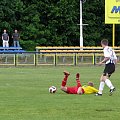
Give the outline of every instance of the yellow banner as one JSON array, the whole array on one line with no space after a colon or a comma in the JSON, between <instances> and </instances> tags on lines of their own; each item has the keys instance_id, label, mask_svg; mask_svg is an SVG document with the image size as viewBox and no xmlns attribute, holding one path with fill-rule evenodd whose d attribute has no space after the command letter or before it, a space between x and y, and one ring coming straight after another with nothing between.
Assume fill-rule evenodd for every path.
<instances>
[{"instance_id":1,"label":"yellow banner","mask_svg":"<svg viewBox=\"0 0 120 120\"><path fill-rule=\"evenodd\" d=\"M120 24L120 0L105 0L105 23L108 24Z\"/></svg>"}]
</instances>

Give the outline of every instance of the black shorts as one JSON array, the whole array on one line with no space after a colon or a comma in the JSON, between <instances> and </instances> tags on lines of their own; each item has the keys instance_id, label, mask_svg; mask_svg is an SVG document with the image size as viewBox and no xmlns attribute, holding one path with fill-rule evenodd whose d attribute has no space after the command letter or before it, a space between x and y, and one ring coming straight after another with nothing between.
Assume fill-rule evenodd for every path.
<instances>
[{"instance_id":1,"label":"black shorts","mask_svg":"<svg viewBox=\"0 0 120 120\"><path fill-rule=\"evenodd\" d=\"M115 64L113 63L108 63L110 64L106 64L105 67L104 71L103 72L103 76L107 76L110 77L111 75L115 70Z\"/></svg>"}]
</instances>

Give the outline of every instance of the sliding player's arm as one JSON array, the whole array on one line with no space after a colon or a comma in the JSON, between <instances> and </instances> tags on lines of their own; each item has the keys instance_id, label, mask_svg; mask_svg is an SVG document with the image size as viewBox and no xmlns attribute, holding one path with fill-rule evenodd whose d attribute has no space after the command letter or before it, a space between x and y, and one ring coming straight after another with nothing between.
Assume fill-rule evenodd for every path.
<instances>
[{"instance_id":1,"label":"sliding player's arm","mask_svg":"<svg viewBox=\"0 0 120 120\"><path fill-rule=\"evenodd\" d=\"M93 93L97 93L98 91L99 90L93 87L91 87L91 88L93 92Z\"/></svg>"}]
</instances>

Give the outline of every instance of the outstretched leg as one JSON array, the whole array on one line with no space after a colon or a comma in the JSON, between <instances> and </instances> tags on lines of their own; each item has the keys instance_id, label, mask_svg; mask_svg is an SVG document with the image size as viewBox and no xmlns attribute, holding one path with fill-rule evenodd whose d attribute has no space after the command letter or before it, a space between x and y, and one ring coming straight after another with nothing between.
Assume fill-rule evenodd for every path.
<instances>
[{"instance_id":1,"label":"outstretched leg","mask_svg":"<svg viewBox=\"0 0 120 120\"><path fill-rule=\"evenodd\" d=\"M76 79L78 89L80 86L81 88L80 77L79 73L76 74Z\"/></svg>"},{"instance_id":2,"label":"outstretched leg","mask_svg":"<svg viewBox=\"0 0 120 120\"><path fill-rule=\"evenodd\" d=\"M77 89L77 94L81 94L79 95L84 94L84 89L83 89L81 84L80 81L80 74L78 72L76 75L76 80L78 91Z\"/></svg>"},{"instance_id":3,"label":"outstretched leg","mask_svg":"<svg viewBox=\"0 0 120 120\"><path fill-rule=\"evenodd\" d=\"M62 91L67 92L67 88L66 85L68 77L70 74L69 72L65 71L64 72L64 79L62 80L61 89Z\"/></svg>"},{"instance_id":4,"label":"outstretched leg","mask_svg":"<svg viewBox=\"0 0 120 120\"><path fill-rule=\"evenodd\" d=\"M100 80L99 91L96 95L97 96L102 96L102 92L104 88L105 83L110 89L110 94L108 95L113 95L111 94L115 91L115 87L114 87L109 79L109 76L106 75L106 77L104 74L102 75Z\"/></svg>"}]
</instances>

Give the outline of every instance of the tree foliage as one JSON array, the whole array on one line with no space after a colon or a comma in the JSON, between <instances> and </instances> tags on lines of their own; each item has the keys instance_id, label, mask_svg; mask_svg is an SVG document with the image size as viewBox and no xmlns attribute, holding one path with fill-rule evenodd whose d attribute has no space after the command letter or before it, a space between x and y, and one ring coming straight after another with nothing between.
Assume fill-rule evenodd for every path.
<instances>
[{"instance_id":1,"label":"tree foliage","mask_svg":"<svg viewBox=\"0 0 120 120\"><path fill-rule=\"evenodd\" d=\"M0 1L0 31L1 35L3 31L6 28L10 36L14 30L14 29L18 29L20 33L21 37L21 46L25 49L32 50L34 49L36 45L42 45L46 46L50 45L53 46L57 46L61 45L64 46L68 46L72 45L75 46L79 46L79 22L80 17L79 19L80 14L79 9L79 0L4 0ZM88 24L88 26L84 26L84 45L87 46L100 45L100 40L104 38L110 39L109 40L111 45L112 37L112 25L105 25L104 19L105 13L104 9L105 5L103 0L87 0L83 5L83 20L84 24ZM120 33L119 35L120 29L120 25L116 25L116 41L117 39L116 45L120 45ZM11 43L10 43L12 46L12 40L11 38Z\"/></svg>"}]
</instances>

